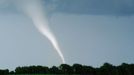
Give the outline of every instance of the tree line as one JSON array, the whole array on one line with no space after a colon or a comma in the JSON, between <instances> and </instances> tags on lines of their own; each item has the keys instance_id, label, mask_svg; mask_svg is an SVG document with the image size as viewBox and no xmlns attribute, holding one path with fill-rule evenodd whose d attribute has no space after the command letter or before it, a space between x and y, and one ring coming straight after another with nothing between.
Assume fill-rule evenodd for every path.
<instances>
[{"instance_id":1,"label":"tree line","mask_svg":"<svg viewBox=\"0 0 134 75\"><path fill-rule=\"evenodd\" d=\"M50 67L44 66L29 66L15 67L17 68L13 71L10 71L7 69L4 70L0 69L0 75L15 74L73 74L88 75L134 75L134 64L132 64L122 63L121 65L117 66L115 66L109 63L104 63L103 65L98 68L95 68L91 66L84 65L78 64L74 64L70 66L71 65L66 64L62 64L59 66L53 66L49 68Z\"/></svg>"}]
</instances>

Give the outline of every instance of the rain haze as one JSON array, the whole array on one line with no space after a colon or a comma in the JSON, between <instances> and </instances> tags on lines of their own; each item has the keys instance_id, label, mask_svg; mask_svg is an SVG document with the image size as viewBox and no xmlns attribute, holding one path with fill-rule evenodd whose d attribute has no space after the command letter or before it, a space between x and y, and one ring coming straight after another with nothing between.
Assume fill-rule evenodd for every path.
<instances>
[{"instance_id":1,"label":"rain haze","mask_svg":"<svg viewBox=\"0 0 134 75\"><path fill-rule=\"evenodd\" d=\"M67 64L72 64L77 63L94 66L94 67L98 67L104 63L108 62L115 65L118 65L124 62L129 63L133 63L134 61L134 4L134 0L23 0L23 2L20 0L0 0L0 67L4 69L6 68L13 69L18 66L37 65L44 65L48 66L59 65L62 63L61 58L62 60L62 55L56 51L52 44L50 39L41 34L41 31L33 24L35 24L29 16L25 12L22 7L27 5L24 3L30 3L28 4L31 8L34 7L38 10L35 5L31 5L35 1L41 1L42 5L42 12L41 12L44 16L43 24L47 24L52 33L56 39L62 53ZM33 11L29 12L35 14L39 15L38 11Z\"/></svg>"}]
</instances>

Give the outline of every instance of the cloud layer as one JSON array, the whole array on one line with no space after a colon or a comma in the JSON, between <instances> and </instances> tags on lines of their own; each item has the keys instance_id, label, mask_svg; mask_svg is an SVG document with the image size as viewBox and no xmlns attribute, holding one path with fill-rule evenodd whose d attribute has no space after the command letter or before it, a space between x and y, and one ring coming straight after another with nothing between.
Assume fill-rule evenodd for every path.
<instances>
[{"instance_id":1,"label":"cloud layer","mask_svg":"<svg viewBox=\"0 0 134 75\"><path fill-rule=\"evenodd\" d=\"M69 13L84 14L91 14L106 15L133 15L134 13L134 8L133 10L134 6L134 0L58 0L56 9L55 10L55 11L60 12Z\"/></svg>"},{"instance_id":2,"label":"cloud layer","mask_svg":"<svg viewBox=\"0 0 134 75\"><path fill-rule=\"evenodd\" d=\"M84 14L99 15L133 15L134 13L134 0L42 0L43 2L41 3L44 3L44 7L48 9L46 10L50 13L58 12L63 13L78 14ZM11 4L13 7L12 1L14 0L1 0L0 3L0 8L4 8L7 7L11 8Z\"/></svg>"}]
</instances>

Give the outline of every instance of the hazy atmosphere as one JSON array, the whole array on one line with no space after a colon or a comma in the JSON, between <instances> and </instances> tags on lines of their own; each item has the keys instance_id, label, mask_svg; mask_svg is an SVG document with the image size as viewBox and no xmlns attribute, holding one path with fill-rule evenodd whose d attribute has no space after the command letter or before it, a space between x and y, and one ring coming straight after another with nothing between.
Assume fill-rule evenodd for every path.
<instances>
[{"instance_id":1,"label":"hazy atmosphere","mask_svg":"<svg viewBox=\"0 0 134 75\"><path fill-rule=\"evenodd\" d=\"M41 0L42 6L43 11L42 12L45 17L43 23L48 25L52 33L56 38L59 45L61 51L67 64L79 63L93 66L98 67L104 63L104 62L108 62L112 64L116 65L120 64L124 62L129 63L134 63L134 6L134 0ZM32 20L24 11L22 7L27 5L24 3L28 3L31 8L35 6L31 4L35 1L41 1L39 0L0 0L0 68L6 68L13 69L18 66L31 65L45 65L50 66L55 65L59 65L63 62L62 55L59 57L60 53L57 53L55 49L51 43L49 37L47 38L40 33L34 24ZM38 18L38 11L32 11L33 15L37 15L36 17Z\"/></svg>"}]
</instances>

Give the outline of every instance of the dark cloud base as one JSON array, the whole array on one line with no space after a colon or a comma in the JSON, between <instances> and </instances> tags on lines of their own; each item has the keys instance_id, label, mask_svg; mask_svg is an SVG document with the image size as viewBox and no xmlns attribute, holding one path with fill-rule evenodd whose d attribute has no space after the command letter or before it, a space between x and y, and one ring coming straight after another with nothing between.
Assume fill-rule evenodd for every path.
<instances>
[{"instance_id":1,"label":"dark cloud base","mask_svg":"<svg viewBox=\"0 0 134 75\"><path fill-rule=\"evenodd\" d=\"M133 15L134 13L134 0L42 0L42 2L44 5L44 6L47 10L49 14L51 14L57 12L63 13L74 14L84 14L89 15L87 14L94 15L111 15L124 16ZM0 1L0 12L6 11L6 12L10 11L11 12L15 12L13 11L17 12L18 11L14 8L16 8L12 2L13 1L15 0L4 0L4 2Z\"/></svg>"},{"instance_id":2,"label":"dark cloud base","mask_svg":"<svg viewBox=\"0 0 134 75\"><path fill-rule=\"evenodd\" d=\"M121 16L125 15L123 16L128 15L133 15L134 13L134 0L57 0L54 2L50 0L49 1L47 0L47 2L49 2L51 4L55 4L56 6L57 7L53 10L56 12L70 13L73 14L84 14L99 15L121 15Z\"/></svg>"}]
</instances>

